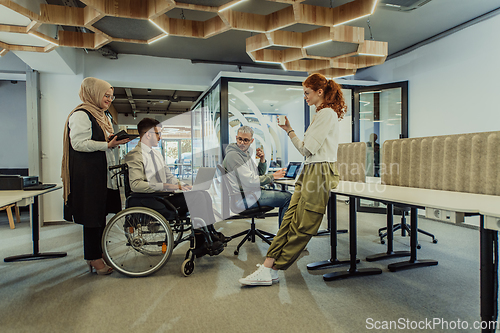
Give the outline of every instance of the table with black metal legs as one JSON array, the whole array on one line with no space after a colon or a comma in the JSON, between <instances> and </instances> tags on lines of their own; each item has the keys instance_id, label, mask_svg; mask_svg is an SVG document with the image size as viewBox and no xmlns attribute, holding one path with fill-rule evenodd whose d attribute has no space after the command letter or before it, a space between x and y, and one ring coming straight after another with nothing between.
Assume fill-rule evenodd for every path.
<instances>
[{"instance_id":1,"label":"table with black metal legs","mask_svg":"<svg viewBox=\"0 0 500 333\"><path fill-rule=\"evenodd\" d=\"M411 213L410 260L388 265L388 269L393 272L405 269L437 265L438 261L417 259L417 233L418 226L417 209L422 208L441 209L445 211L461 212L480 216L480 314L482 322L489 327L481 327L482 332L494 332L495 328L490 324L498 319L498 232L500 228L500 208L498 196L416 188L341 181L337 189L332 190L333 193L350 197L349 220L350 267L348 271L336 272L326 274L322 277L327 281L350 277L364 275L380 274L380 270L372 269L360 270L356 269L356 198L379 201L389 205L402 205L411 207ZM388 247L388 251L385 255L392 254L392 248ZM335 246L337 242L332 242Z\"/></svg>"},{"instance_id":2,"label":"table with black metal legs","mask_svg":"<svg viewBox=\"0 0 500 333\"><path fill-rule=\"evenodd\" d=\"M337 235L339 232L337 229L337 202L335 193L330 192L330 196L328 204L327 216L328 226L328 230L332 232L330 232L330 252L331 254L330 259L318 262L308 264L307 267L308 270L315 270L328 268L344 264L348 264L351 260L339 260L337 257ZM359 262L359 259L356 260Z\"/></svg>"},{"instance_id":3,"label":"table with black metal legs","mask_svg":"<svg viewBox=\"0 0 500 333\"><path fill-rule=\"evenodd\" d=\"M31 204L31 223L33 247L33 253L12 256L4 258L4 262L23 261L45 259L63 257L68 254L64 252L40 252L39 247L40 226L39 217L39 203L38 196L61 188L61 186L57 186L49 189L30 191L1 191L0 200L0 205L4 201L9 201L20 202L26 200L33 200Z\"/></svg>"},{"instance_id":4,"label":"table with black metal legs","mask_svg":"<svg viewBox=\"0 0 500 333\"><path fill-rule=\"evenodd\" d=\"M394 238L393 233L393 221L394 205L390 203L386 205L387 232L387 250L385 253L381 253L369 256L366 257L366 260L370 262L398 257L410 256L412 254L408 251L393 251L393 242Z\"/></svg>"},{"instance_id":5,"label":"table with black metal legs","mask_svg":"<svg viewBox=\"0 0 500 333\"><path fill-rule=\"evenodd\" d=\"M498 275L499 263L498 240L498 230L500 230L500 211L497 207L497 212L493 212L492 206L488 206L481 211L480 220L480 294L481 302L480 306L481 320L486 323L492 322L496 322L498 317ZM490 327L481 330L483 332L495 332L495 328Z\"/></svg>"},{"instance_id":6,"label":"table with black metal legs","mask_svg":"<svg viewBox=\"0 0 500 333\"><path fill-rule=\"evenodd\" d=\"M326 281L330 281L345 278L359 276L365 276L370 275L381 274L383 270L376 268L365 268L359 269L356 267L357 262L357 215L357 203L354 197L350 196L349 205L349 238L350 266L347 271L341 271L329 273L323 275L323 279Z\"/></svg>"}]
</instances>

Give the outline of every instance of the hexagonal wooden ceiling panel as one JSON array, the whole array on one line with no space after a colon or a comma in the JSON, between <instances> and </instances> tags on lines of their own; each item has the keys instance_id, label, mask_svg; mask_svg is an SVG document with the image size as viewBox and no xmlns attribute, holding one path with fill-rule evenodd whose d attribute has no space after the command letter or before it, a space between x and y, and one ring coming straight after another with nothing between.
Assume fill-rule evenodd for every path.
<instances>
[{"instance_id":1,"label":"hexagonal wooden ceiling panel","mask_svg":"<svg viewBox=\"0 0 500 333\"><path fill-rule=\"evenodd\" d=\"M357 69L380 64L385 61L388 51L387 43L364 39L364 28L343 25L371 14L375 11L378 0L344 0L336 7L323 7L315 4L320 0L182 0L82 0L74 7L41 3L39 14L35 13L9 0L0 0L0 4L16 15L24 19L24 23L0 24L0 33L28 35L30 40L22 43L0 42L0 56L11 50L49 52L59 46L90 49L98 49L107 44L114 42L138 44L151 44L169 36L203 39L207 39L231 30L248 32L252 35L246 39L246 52L254 62L280 64L284 69L294 71L321 72L332 77L354 74ZM47 26L56 26L56 39L48 33ZM73 30L57 30L58 26L77 27Z\"/></svg>"}]
</instances>

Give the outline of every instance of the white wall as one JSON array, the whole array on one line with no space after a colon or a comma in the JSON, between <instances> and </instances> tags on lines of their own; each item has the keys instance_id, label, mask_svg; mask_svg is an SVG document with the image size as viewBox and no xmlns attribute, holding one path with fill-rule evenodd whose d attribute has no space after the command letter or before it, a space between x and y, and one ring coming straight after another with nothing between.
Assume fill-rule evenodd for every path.
<instances>
[{"instance_id":1,"label":"white wall","mask_svg":"<svg viewBox=\"0 0 500 333\"><path fill-rule=\"evenodd\" d=\"M492 131L500 131L500 104L496 102L499 91L500 66L498 60L500 45L494 42L490 36L500 30L500 15L491 18L389 61L384 64L361 71L356 75L355 79L375 80L381 83L409 80L409 137L416 137ZM466 224L479 225L479 217L466 217Z\"/></svg>"},{"instance_id":2,"label":"white wall","mask_svg":"<svg viewBox=\"0 0 500 333\"><path fill-rule=\"evenodd\" d=\"M91 52L85 58L85 66L84 73L85 77L96 77L108 81L113 85L125 87L146 88L176 89L180 90L185 89L204 90L211 86L212 81L220 71L237 72L237 68L233 65L200 64L192 64L190 60L121 54L114 60L107 59L95 52ZM244 73L258 73L293 76L297 74L293 72L285 72L281 70L273 70L248 67L244 67Z\"/></svg>"},{"instance_id":3,"label":"white wall","mask_svg":"<svg viewBox=\"0 0 500 333\"><path fill-rule=\"evenodd\" d=\"M47 74L41 73L40 78L41 102L40 101L41 115L41 121L42 177L43 182L48 183L62 183L60 176L63 146L63 133L65 122L71 110L81 103L78 94L81 83L83 79L83 75L71 75ZM44 213L44 222L63 221L63 206L62 191L54 191L43 196L42 205Z\"/></svg>"},{"instance_id":4,"label":"white wall","mask_svg":"<svg viewBox=\"0 0 500 333\"><path fill-rule=\"evenodd\" d=\"M0 80L19 80L26 81L26 69L27 67L25 63L21 60L12 52L9 52L3 56L0 56Z\"/></svg>"},{"instance_id":5,"label":"white wall","mask_svg":"<svg viewBox=\"0 0 500 333\"><path fill-rule=\"evenodd\" d=\"M15 85L9 80L0 80L0 132L4 140L0 147L0 168L28 168L27 118L26 89L26 81L18 81Z\"/></svg>"},{"instance_id":6,"label":"white wall","mask_svg":"<svg viewBox=\"0 0 500 333\"><path fill-rule=\"evenodd\" d=\"M498 60L500 52L500 44L494 42L494 36L500 29L500 14L494 17L389 61L382 65L373 67L359 72L354 79L376 80L380 83L409 80L409 137L415 137L491 131L500 130L500 103L496 102L499 91L500 64Z\"/></svg>"}]
</instances>

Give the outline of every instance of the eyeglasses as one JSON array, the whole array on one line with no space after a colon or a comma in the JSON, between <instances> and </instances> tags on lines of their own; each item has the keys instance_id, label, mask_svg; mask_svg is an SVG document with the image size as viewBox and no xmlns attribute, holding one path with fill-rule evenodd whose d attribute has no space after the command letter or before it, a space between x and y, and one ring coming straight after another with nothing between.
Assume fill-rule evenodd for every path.
<instances>
[{"instance_id":1,"label":"eyeglasses","mask_svg":"<svg viewBox=\"0 0 500 333\"><path fill-rule=\"evenodd\" d=\"M236 136L237 141L240 141L246 144L248 144L252 139L237 137Z\"/></svg>"},{"instance_id":2,"label":"eyeglasses","mask_svg":"<svg viewBox=\"0 0 500 333\"><path fill-rule=\"evenodd\" d=\"M110 100L113 101L115 100L115 96L113 95L105 94L104 97L105 98Z\"/></svg>"}]
</instances>

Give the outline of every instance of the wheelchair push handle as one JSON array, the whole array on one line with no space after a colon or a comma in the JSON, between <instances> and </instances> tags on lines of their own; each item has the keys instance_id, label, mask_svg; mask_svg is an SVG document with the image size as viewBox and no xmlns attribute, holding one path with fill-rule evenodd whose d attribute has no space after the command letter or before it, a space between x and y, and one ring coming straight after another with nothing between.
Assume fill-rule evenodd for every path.
<instances>
[{"instance_id":1,"label":"wheelchair push handle","mask_svg":"<svg viewBox=\"0 0 500 333\"><path fill-rule=\"evenodd\" d=\"M125 164L120 164L118 165L111 166L107 169L109 169L109 171L115 170L116 169L120 169L118 168L122 169L126 168L127 165Z\"/></svg>"}]
</instances>

